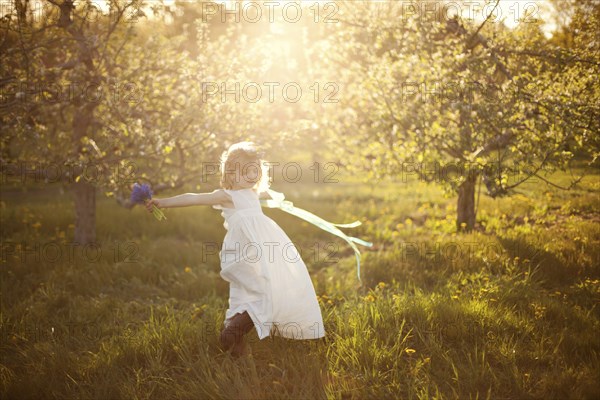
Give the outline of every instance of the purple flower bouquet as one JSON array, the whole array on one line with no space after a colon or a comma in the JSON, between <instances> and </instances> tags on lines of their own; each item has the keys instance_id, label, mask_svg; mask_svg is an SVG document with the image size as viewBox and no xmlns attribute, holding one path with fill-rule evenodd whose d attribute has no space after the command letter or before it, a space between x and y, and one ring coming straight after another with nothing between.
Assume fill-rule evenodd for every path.
<instances>
[{"instance_id":1,"label":"purple flower bouquet","mask_svg":"<svg viewBox=\"0 0 600 400\"><path fill-rule=\"evenodd\" d=\"M132 190L131 197L131 202L135 204L146 204L148 200L151 200L152 196L152 192L148 184L141 184L135 183ZM152 212L157 220L167 219L163 212L154 204L152 207Z\"/></svg>"}]
</instances>

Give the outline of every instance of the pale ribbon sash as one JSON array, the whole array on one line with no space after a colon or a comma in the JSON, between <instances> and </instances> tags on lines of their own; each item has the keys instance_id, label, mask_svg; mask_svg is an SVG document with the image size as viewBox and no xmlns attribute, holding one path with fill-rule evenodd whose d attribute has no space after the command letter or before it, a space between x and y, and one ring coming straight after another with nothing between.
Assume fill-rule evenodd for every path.
<instances>
[{"instance_id":1,"label":"pale ribbon sash","mask_svg":"<svg viewBox=\"0 0 600 400\"><path fill-rule=\"evenodd\" d=\"M354 237L348 236L336 227L349 228L361 225L361 222L357 220L348 224L336 224L325 220L303 209L294 206L292 202L285 200L284 194L270 189L266 189L272 199L260 199L261 206L269 208L278 208L290 214L300 218L324 230L345 240L353 249L355 253L357 265L357 277L360 282L360 253L355 243L365 246L370 247L374 244Z\"/></svg>"}]
</instances>

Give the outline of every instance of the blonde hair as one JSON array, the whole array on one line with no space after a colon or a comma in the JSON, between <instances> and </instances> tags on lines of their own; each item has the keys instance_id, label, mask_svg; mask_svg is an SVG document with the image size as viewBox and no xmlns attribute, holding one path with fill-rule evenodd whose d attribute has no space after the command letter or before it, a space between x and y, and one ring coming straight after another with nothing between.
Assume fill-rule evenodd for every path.
<instances>
[{"instance_id":1,"label":"blonde hair","mask_svg":"<svg viewBox=\"0 0 600 400\"><path fill-rule=\"evenodd\" d=\"M221 175L220 184L222 189L232 189L235 179L236 166L239 166L242 173L250 166L258 169L258 178L253 188L258 192L266 191L270 186L269 168L265 161L261 158L262 154L258 150L254 143L249 141L243 141L231 145L227 150L222 153L220 161L221 167Z\"/></svg>"}]
</instances>

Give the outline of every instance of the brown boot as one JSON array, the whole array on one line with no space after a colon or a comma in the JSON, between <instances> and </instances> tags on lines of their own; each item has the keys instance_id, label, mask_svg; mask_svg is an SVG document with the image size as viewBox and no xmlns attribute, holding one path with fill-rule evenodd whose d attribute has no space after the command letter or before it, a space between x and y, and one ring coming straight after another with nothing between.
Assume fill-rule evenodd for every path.
<instances>
[{"instance_id":1,"label":"brown boot","mask_svg":"<svg viewBox=\"0 0 600 400\"><path fill-rule=\"evenodd\" d=\"M254 326L250 317L246 311L239 313L234 316L227 327L221 332L220 339L221 348L225 351L232 350L232 355L237 358L239 356L247 354L249 348L244 341L244 335L250 331Z\"/></svg>"}]
</instances>

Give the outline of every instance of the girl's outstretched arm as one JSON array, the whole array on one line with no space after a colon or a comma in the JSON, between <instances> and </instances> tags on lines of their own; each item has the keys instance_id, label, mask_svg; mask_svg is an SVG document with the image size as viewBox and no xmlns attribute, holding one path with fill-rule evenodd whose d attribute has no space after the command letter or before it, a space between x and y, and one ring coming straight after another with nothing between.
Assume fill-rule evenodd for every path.
<instances>
[{"instance_id":1,"label":"girl's outstretched arm","mask_svg":"<svg viewBox=\"0 0 600 400\"><path fill-rule=\"evenodd\" d=\"M158 198L154 198L149 201L146 206L150 212L153 204L160 208L164 208L183 207L197 205L213 205L231 202L230 196L226 192L221 189L217 189L212 192L202 193L187 193L167 198L160 199Z\"/></svg>"}]
</instances>

